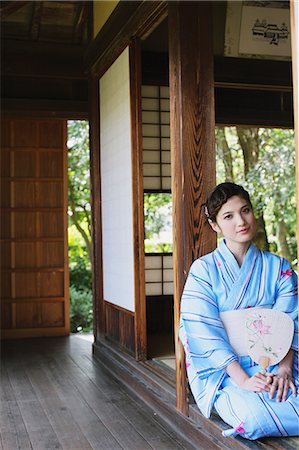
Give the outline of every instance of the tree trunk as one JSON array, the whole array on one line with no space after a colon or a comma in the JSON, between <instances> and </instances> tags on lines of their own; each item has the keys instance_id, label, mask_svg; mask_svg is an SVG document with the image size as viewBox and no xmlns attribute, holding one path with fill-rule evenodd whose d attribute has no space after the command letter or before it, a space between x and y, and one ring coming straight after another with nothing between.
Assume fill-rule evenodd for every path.
<instances>
[{"instance_id":1,"label":"tree trunk","mask_svg":"<svg viewBox=\"0 0 299 450\"><path fill-rule=\"evenodd\" d=\"M258 128L244 128L236 127L239 142L243 152L244 162L244 174L246 179L249 171L254 167L258 160L259 154L259 143Z\"/></svg>"},{"instance_id":2,"label":"tree trunk","mask_svg":"<svg viewBox=\"0 0 299 450\"><path fill-rule=\"evenodd\" d=\"M226 136L225 133L225 128L218 128L217 130L216 137L217 147L219 148L220 152L220 156L223 162L225 170L225 181L228 182L234 182L233 165L231 151L227 142Z\"/></svg>"},{"instance_id":3,"label":"tree trunk","mask_svg":"<svg viewBox=\"0 0 299 450\"><path fill-rule=\"evenodd\" d=\"M256 218L257 231L254 239L254 243L260 250L269 251L269 243L267 237L265 226L265 222L262 214L261 216Z\"/></svg>"},{"instance_id":4,"label":"tree trunk","mask_svg":"<svg viewBox=\"0 0 299 450\"><path fill-rule=\"evenodd\" d=\"M236 127L238 137L240 145L242 149L244 161L244 175L246 180L250 170L254 168L258 161L259 155L259 139L258 128L244 128ZM256 218L257 226L257 232L254 242L259 249L269 251L269 246L263 213L262 213Z\"/></svg>"},{"instance_id":5,"label":"tree trunk","mask_svg":"<svg viewBox=\"0 0 299 450\"><path fill-rule=\"evenodd\" d=\"M287 234L288 234L286 225L283 219L282 219L278 221L277 226L277 232L278 244L280 255L287 259L289 261L293 260L292 259L288 245L286 238Z\"/></svg>"}]
</instances>

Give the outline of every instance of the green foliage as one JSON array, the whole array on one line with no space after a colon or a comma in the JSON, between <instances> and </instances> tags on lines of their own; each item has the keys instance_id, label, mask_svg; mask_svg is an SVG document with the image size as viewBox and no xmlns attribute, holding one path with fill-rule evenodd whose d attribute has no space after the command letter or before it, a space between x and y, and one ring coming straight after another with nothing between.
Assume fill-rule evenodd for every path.
<instances>
[{"instance_id":1,"label":"green foliage","mask_svg":"<svg viewBox=\"0 0 299 450\"><path fill-rule=\"evenodd\" d=\"M145 253L163 253L172 252L172 235L171 231L172 225L172 201L171 194L167 193L146 193L144 196L144 219L145 241Z\"/></svg>"},{"instance_id":2,"label":"green foliage","mask_svg":"<svg viewBox=\"0 0 299 450\"><path fill-rule=\"evenodd\" d=\"M68 202L69 206L68 211L69 217L71 221L76 227L84 240L88 253L90 259L91 257L91 237L90 218L91 214L90 199L90 164L89 141L89 125L87 121L68 121Z\"/></svg>"},{"instance_id":3,"label":"green foliage","mask_svg":"<svg viewBox=\"0 0 299 450\"><path fill-rule=\"evenodd\" d=\"M70 319L72 332L84 331L88 331L92 330L93 317L92 304L91 246L90 217L90 185L89 142L89 126L87 121L68 121L68 174L69 226L68 230L69 240L69 263L70 285Z\"/></svg>"},{"instance_id":4,"label":"green foliage","mask_svg":"<svg viewBox=\"0 0 299 450\"><path fill-rule=\"evenodd\" d=\"M92 294L90 290L84 290L86 289L79 290L74 286L70 286L70 313L71 331L72 333L83 331L87 332L92 330L93 325Z\"/></svg>"},{"instance_id":5,"label":"green foliage","mask_svg":"<svg viewBox=\"0 0 299 450\"><path fill-rule=\"evenodd\" d=\"M82 289L92 291L92 280L91 267L87 257L83 258L78 255L72 261L70 265L69 271L70 279L70 285L73 286L78 290L82 290Z\"/></svg>"}]
</instances>

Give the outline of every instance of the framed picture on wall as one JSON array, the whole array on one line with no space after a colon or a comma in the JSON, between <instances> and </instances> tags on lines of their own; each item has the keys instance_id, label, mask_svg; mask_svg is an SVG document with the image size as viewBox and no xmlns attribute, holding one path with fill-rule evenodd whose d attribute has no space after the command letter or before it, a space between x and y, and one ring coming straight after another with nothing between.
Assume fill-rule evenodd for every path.
<instances>
[{"instance_id":1,"label":"framed picture on wall","mask_svg":"<svg viewBox=\"0 0 299 450\"><path fill-rule=\"evenodd\" d=\"M224 55L230 57L236 57L268 59L290 61L291 57L290 15L289 5L284 2L270 1L257 3L253 1L235 1L227 0L225 31Z\"/></svg>"},{"instance_id":2,"label":"framed picture on wall","mask_svg":"<svg viewBox=\"0 0 299 450\"><path fill-rule=\"evenodd\" d=\"M239 55L257 55L280 56L291 57L290 15L289 9L249 6L242 5L239 41Z\"/></svg>"}]
</instances>

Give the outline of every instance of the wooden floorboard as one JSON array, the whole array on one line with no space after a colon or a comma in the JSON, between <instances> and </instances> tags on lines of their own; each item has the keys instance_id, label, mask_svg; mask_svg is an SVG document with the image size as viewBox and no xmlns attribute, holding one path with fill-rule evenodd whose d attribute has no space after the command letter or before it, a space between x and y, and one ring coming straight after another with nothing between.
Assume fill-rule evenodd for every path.
<instances>
[{"instance_id":1,"label":"wooden floorboard","mask_svg":"<svg viewBox=\"0 0 299 450\"><path fill-rule=\"evenodd\" d=\"M67 338L52 338L13 340L3 342L1 350L1 369L0 450L30 449L37 450L51 449L84 450L92 449L111 450L123 449L128 450L181 450L194 448L164 424L161 417L142 403L130 396L92 357L92 343L75 336Z\"/></svg>"}]
</instances>

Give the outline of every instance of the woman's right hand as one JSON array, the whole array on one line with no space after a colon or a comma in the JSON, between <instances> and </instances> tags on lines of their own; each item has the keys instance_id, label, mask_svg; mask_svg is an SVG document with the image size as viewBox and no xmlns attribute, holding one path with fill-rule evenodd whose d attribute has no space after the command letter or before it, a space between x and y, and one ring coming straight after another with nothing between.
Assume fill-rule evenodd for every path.
<instances>
[{"instance_id":1,"label":"woman's right hand","mask_svg":"<svg viewBox=\"0 0 299 450\"><path fill-rule=\"evenodd\" d=\"M271 387L271 385L273 378L273 374L272 374L268 372L264 374L257 372L251 377L245 378L239 385L240 388L243 389L256 392L269 392Z\"/></svg>"},{"instance_id":2,"label":"woman's right hand","mask_svg":"<svg viewBox=\"0 0 299 450\"><path fill-rule=\"evenodd\" d=\"M273 380L273 374L268 372L264 374L257 372L253 376L249 377L247 373L240 365L238 361L234 361L226 367L226 371L229 376L235 381L239 388L256 392L269 392L271 384Z\"/></svg>"}]
</instances>

